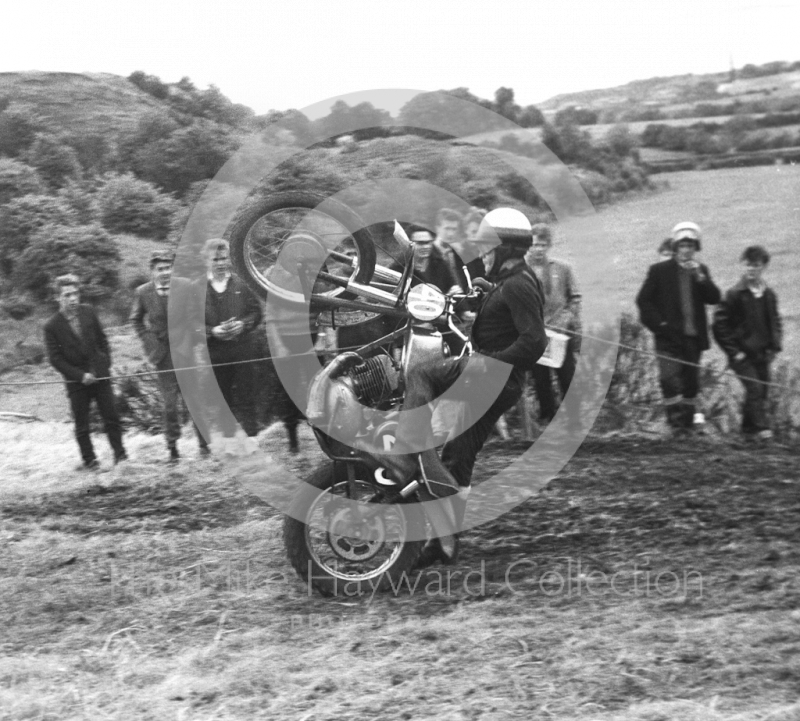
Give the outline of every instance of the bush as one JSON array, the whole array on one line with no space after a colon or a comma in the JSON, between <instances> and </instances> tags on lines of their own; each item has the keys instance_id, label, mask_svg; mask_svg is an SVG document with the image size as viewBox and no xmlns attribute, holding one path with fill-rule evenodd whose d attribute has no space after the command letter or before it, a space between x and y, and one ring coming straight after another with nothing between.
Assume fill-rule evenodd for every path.
<instances>
[{"instance_id":1,"label":"bush","mask_svg":"<svg viewBox=\"0 0 800 721\"><path fill-rule=\"evenodd\" d=\"M758 132L747 134L737 145L735 150L742 152L749 152L765 150L770 147L770 139L768 133Z\"/></svg>"},{"instance_id":2,"label":"bush","mask_svg":"<svg viewBox=\"0 0 800 721\"><path fill-rule=\"evenodd\" d=\"M62 199L47 195L38 195L30 194L12 200L0 208L0 273L6 276L10 275L19 256L28 246L31 236L44 226L50 224L69 225L76 224L77 218L75 211Z\"/></svg>"},{"instance_id":3,"label":"bush","mask_svg":"<svg viewBox=\"0 0 800 721\"><path fill-rule=\"evenodd\" d=\"M611 152L620 157L624 157L629 156L637 145L636 140L627 124L618 124L609 129L605 136L604 141Z\"/></svg>"},{"instance_id":4,"label":"bush","mask_svg":"<svg viewBox=\"0 0 800 721\"><path fill-rule=\"evenodd\" d=\"M45 187L36 169L17 160L6 158L0 158L0 205L8 202L14 198L30 194L39 194L45 192Z\"/></svg>"},{"instance_id":5,"label":"bush","mask_svg":"<svg viewBox=\"0 0 800 721\"><path fill-rule=\"evenodd\" d=\"M41 129L41 124L38 118L31 112L24 108L11 106L0 115L0 154L12 157L17 157L23 155L33 143L37 134Z\"/></svg>"},{"instance_id":6,"label":"bush","mask_svg":"<svg viewBox=\"0 0 800 721\"><path fill-rule=\"evenodd\" d=\"M624 313L620 320L620 345L614 372L597 426L630 431L651 429L654 423L663 424L663 398L660 390L658 366L652 336L631 313ZM715 360L704 364L700 372L701 393L698 411L704 413L709 428L714 432L726 434L738 431L741 425L741 413L743 397L742 385L721 362ZM784 441L796 440L800 427L800 369L784 363L777 363L773 370L773 382L790 390L784 393L778 388L770 389L769 414L776 437Z\"/></svg>"},{"instance_id":7,"label":"bush","mask_svg":"<svg viewBox=\"0 0 800 721\"><path fill-rule=\"evenodd\" d=\"M179 205L172 197L161 193L153 184L138 179L129 173L121 176L108 176L98 194L98 204L101 223L106 229L117 234L127 233L163 241L168 237Z\"/></svg>"},{"instance_id":8,"label":"bush","mask_svg":"<svg viewBox=\"0 0 800 721\"><path fill-rule=\"evenodd\" d=\"M37 170L42 178L51 188L56 189L63 187L71 179L81 178L81 168L76 151L53 135L45 134L38 134L33 144L25 155L26 161Z\"/></svg>"},{"instance_id":9,"label":"bush","mask_svg":"<svg viewBox=\"0 0 800 721\"><path fill-rule=\"evenodd\" d=\"M41 228L31 237L28 247L20 256L14 270L13 280L17 287L29 291L40 300L44 300L50 296L50 285L56 276L66 273L75 273L81 279L83 298L103 298L114 292L119 284L118 268L121 257L116 245L107 232L98 224L83 226L68 226L51 224Z\"/></svg>"}]
</instances>

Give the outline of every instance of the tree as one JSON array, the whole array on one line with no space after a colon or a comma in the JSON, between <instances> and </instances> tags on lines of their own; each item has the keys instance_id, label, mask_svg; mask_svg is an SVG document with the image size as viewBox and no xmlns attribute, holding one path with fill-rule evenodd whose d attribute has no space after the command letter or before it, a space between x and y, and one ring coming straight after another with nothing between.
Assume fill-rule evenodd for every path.
<instances>
[{"instance_id":1,"label":"tree","mask_svg":"<svg viewBox=\"0 0 800 721\"><path fill-rule=\"evenodd\" d=\"M121 135L119 141L119 153L122 166L129 168L135 165L135 156L145 150L149 145L165 139L182 127L167 111L159 109L147 112L141 116L133 130Z\"/></svg>"},{"instance_id":2,"label":"tree","mask_svg":"<svg viewBox=\"0 0 800 721\"><path fill-rule=\"evenodd\" d=\"M613 126L606 134L605 139L605 143L612 153L620 157L628 156L637 145L636 140L627 124L619 124Z\"/></svg>"},{"instance_id":3,"label":"tree","mask_svg":"<svg viewBox=\"0 0 800 721\"><path fill-rule=\"evenodd\" d=\"M80 130L61 134L61 140L75 150L80 164L83 169L97 173L103 173L114 169L119 163L119 155L116 140L107 133Z\"/></svg>"},{"instance_id":4,"label":"tree","mask_svg":"<svg viewBox=\"0 0 800 721\"><path fill-rule=\"evenodd\" d=\"M61 199L48 195L39 195L29 194L11 200L0 208L0 272L5 276L11 275L20 256L28 246L31 238L42 227L53 223L64 225L74 224L77 219L76 213Z\"/></svg>"},{"instance_id":5,"label":"tree","mask_svg":"<svg viewBox=\"0 0 800 721\"><path fill-rule=\"evenodd\" d=\"M26 161L32 166L36 168L42 178L51 188L56 189L63 187L69 180L81 177L81 166L76 152L59 138L49 134L40 133L25 156Z\"/></svg>"},{"instance_id":6,"label":"tree","mask_svg":"<svg viewBox=\"0 0 800 721\"><path fill-rule=\"evenodd\" d=\"M542 143L564 163L573 163L582 162L587 163L594 160L596 152L586 131L582 131L573 124L566 124L557 128L549 124L544 124L542 134Z\"/></svg>"},{"instance_id":7,"label":"tree","mask_svg":"<svg viewBox=\"0 0 800 721\"><path fill-rule=\"evenodd\" d=\"M572 105L558 111L555 115L553 121L556 126L575 125L589 125L596 124L598 119L598 113L590 109Z\"/></svg>"},{"instance_id":8,"label":"tree","mask_svg":"<svg viewBox=\"0 0 800 721\"><path fill-rule=\"evenodd\" d=\"M23 155L33 143L37 134L42 128L41 123L34 113L22 107L17 107L13 105L0 114L0 154L12 157L17 157Z\"/></svg>"},{"instance_id":9,"label":"tree","mask_svg":"<svg viewBox=\"0 0 800 721\"><path fill-rule=\"evenodd\" d=\"M519 105L514 102L514 92L512 88L500 87L495 93L495 100L493 106L494 111L514 122L516 122L521 109Z\"/></svg>"},{"instance_id":10,"label":"tree","mask_svg":"<svg viewBox=\"0 0 800 721\"><path fill-rule=\"evenodd\" d=\"M107 232L98 224L83 226L70 226L51 224L43 227L32 236L29 245L20 257L13 276L14 283L18 288L29 291L40 300L47 299L52 281L60 274L75 273L81 279L83 296L91 298L107 297L117 289L119 284L118 268L121 258L118 248Z\"/></svg>"},{"instance_id":11,"label":"tree","mask_svg":"<svg viewBox=\"0 0 800 721\"><path fill-rule=\"evenodd\" d=\"M458 88L452 91L439 91L417 94L401 108L399 115L399 123L406 126L433 129L455 135L468 135L498 129L513 129L513 125L493 112L486 112L491 109L492 102L479 100L465 88Z\"/></svg>"},{"instance_id":12,"label":"tree","mask_svg":"<svg viewBox=\"0 0 800 721\"><path fill-rule=\"evenodd\" d=\"M391 117L390 112L376 108L370 102L364 102L352 107L348 106L344 101L338 100L331 108L330 114L313 123L318 136L324 138L331 138L346 133L354 133L357 129L364 128L381 127L389 124Z\"/></svg>"},{"instance_id":13,"label":"tree","mask_svg":"<svg viewBox=\"0 0 800 721\"><path fill-rule=\"evenodd\" d=\"M167 195L160 193L154 185L127 173L123 175L108 175L98 194L98 204L102 225L112 233L129 233L162 241L167 238L172 227L172 223L179 206L175 200Z\"/></svg>"},{"instance_id":14,"label":"tree","mask_svg":"<svg viewBox=\"0 0 800 721\"><path fill-rule=\"evenodd\" d=\"M194 182L212 178L233 153L238 145L238 138L230 133L225 127L206 120L198 120L190 126L176 130L167 137L150 143L133 154L131 165L139 177L157 185L166 191L182 196Z\"/></svg>"},{"instance_id":15,"label":"tree","mask_svg":"<svg viewBox=\"0 0 800 721\"><path fill-rule=\"evenodd\" d=\"M0 205L7 203L14 198L29 194L39 194L45 192L45 187L35 168L10 158L0 158Z\"/></svg>"},{"instance_id":16,"label":"tree","mask_svg":"<svg viewBox=\"0 0 800 721\"><path fill-rule=\"evenodd\" d=\"M668 127L666 124L660 123L650 123L645 128L641 136L641 144L645 147L659 147L661 144L661 136L664 129Z\"/></svg>"},{"instance_id":17,"label":"tree","mask_svg":"<svg viewBox=\"0 0 800 721\"><path fill-rule=\"evenodd\" d=\"M157 76L147 74L142 71L135 71L128 76L128 80L145 92L158 99L162 100L167 98L169 94L169 86L161 81Z\"/></svg>"},{"instance_id":18,"label":"tree","mask_svg":"<svg viewBox=\"0 0 800 721\"><path fill-rule=\"evenodd\" d=\"M301 112L295 109L290 109L285 111L271 111L265 115L255 117L252 122L253 127L263 132L265 142L273 142L295 144L305 146L310 145L316 139L314 127L310 120ZM285 137L288 132L290 137Z\"/></svg>"},{"instance_id":19,"label":"tree","mask_svg":"<svg viewBox=\"0 0 800 721\"><path fill-rule=\"evenodd\" d=\"M545 118L542 112L534 105L528 105L519 112L517 119L517 123L522 127L526 128L542 126L545 122Z\"/></svg>"}]
</instances>

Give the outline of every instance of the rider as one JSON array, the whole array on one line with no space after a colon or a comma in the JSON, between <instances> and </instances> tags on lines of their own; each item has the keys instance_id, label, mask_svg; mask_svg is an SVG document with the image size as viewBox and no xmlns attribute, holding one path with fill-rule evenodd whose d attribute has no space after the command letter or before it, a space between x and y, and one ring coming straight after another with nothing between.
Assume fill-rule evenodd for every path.
<instances>
[{"instance_id":1,"label":"rider","mask_svg":"<svg viewBox=\"0 0 800 721\"><path fill-rule=\"evenodd\" d=\"M471 341L476 352L511 365L511 373L498 396L478 420L443 447L441 462L433 449L419 453L415 448L430 446L430 428L424 428L407 414L401 414L396 448L409 450L406 455L381 456L379 460L402 484L409 481L419 472L418 459L421 463L431 492L440 497L450 496L469 486L476 458L498 418L515 405L522 395L525 375L542 355L547 345L543 316L543 295L540 283L525 262L525 255L532 243L532 225L521 212L510 208L499 208L487 214L482 221L478 241L494 245L483 256L488 281L481 285L488 291L482 298L471 333ZM421 408L452 386L467 367L467 356L431 361L411 369L407 378L403 410ZM468 374L477 376L473 382L478 386L489 371L486 359L472 358ZM464 501L456 503L458 526L462 523L465 506Z\"/></svg>"}]
</instances>

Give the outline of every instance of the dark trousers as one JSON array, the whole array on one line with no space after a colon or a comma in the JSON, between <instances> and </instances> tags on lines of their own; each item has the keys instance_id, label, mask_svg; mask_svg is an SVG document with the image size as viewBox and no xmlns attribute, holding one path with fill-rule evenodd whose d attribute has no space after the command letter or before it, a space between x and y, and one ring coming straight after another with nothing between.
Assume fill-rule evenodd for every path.
<instances>
[{"instance_id":1,"label":"dark trousers","mask_svg":"<svg viewBox=\"0 0 800 721\"><path fill-rule=\"evenodd\" d=\"M571 338L562 366L554 369L537 363L531 373L539 405L539 415L541 420L549 422L555 416L557 409L556 400L552 380L552 371L555 371L561 393L562 400L566 396L576 370L576 361ZM575 401L570 400L565 409L568 413L571 419L576 419L579 412Z\"/></svg>"},{"instance_id":2,"label":"dark trousers","mask_svg":"<svg viewBox=\"0 0 800 721\"><path fill-rule=\"evenodd\" d=\"M125 451L122 442L122 431L110 380L102 380L90 385L70 384L68 395L75 424L75 435L84 464L88 464L96 460L90 433L90 401L95 400L104 425L104 429L114 453L115 458L124 455Z\"/></svg>"},{"instance_id":3,"label":"dark trousers","mask_svg":"<svg viewBox=\"0 0 800 721\"><path fill-rule=\"evenodd\" d=\"M277 411L279 417L290 432L297 427L298 423L305 419L305 408L299 408L290 396L286 389L286 385L292 385L294 396L301 395L305 397L306 393L298 392L304 383L309 383L311 379L309 375L311 368L315 373L318 368L309 365L309 335L288 335L281 334L281 340L290 354L285 357L274 357L273 362L278 374L277 393L278 406ZM316 342L318 333L314 332L310 335L312 347Z\"/></svg>"},{"instance_id":4,"label":"dark trousers","mask_svg":"<svg viewBox=\"0 0 800 721\"><path fill-rule=\"evenodd\" d=\"M512 408L521 399L524 373L514 370L500 393L484 414L474 423L445 445L442 452L442 461L460 486L469 486L476 458L500 416ZM449 358L420 366L413 370L407 379L404 409L421 408L452 386L467 366L468 358L457 359ZM398 430L398 441L408 442L410 437L419 436L420 429L405 429L401 426ZM426 433L431 434L429 424Z\"/></svg>"},{"instance_id":5,"label":"dark trousers","mask_svg":"<svg viewBox=\"0 0 800 721\"><path fill-rule=\"evenodd\" d=\"M160 372L157 376L163 402L162 423L168 446L173 448L181 434L180 411L181 393L176 372ZM207 442L195 420L194 427L200 447L207 447Z\"/></svg>"},{"instance_id":6,"label":"dark trousers","mask_svg":"<svg viewBox=\"0 0 800 721\"><path fill-rule=\"evenodd\" d=\"M745 389L745 398L743 406L742 433L756 433L760 431L769 429L767 407L769 387L765 384L770 380L769 363L765 360L753 360L748 358L742 361L731 364L732 370L737 374Z\"/></svg>"},{"instance_id":7,"label":"dark trousers","mask_svg":"<svg viewBox=\"0 0 800 721\"><path fill-rule=\"evenodd\" d=\"M662 339L656 337L656 351L659 355L660 384L663 395L668 424L674 428L692 428L695 409L695 400L699 392L699 363L702 351L697 337L682 336L678 338Z\"/></svg>"},{"instance_id":8,"label":"dark trousers","mask_svg":"<svg viewBox=\"0 0 800 721\"><path fill-rule=\"evenodd\" d=\"M236 432L235 421L239 421L246 433L250 436L256 435L258 431L254 401L253 363L241 363L237 364L213 366L214 375L227 408L219 409L217 416L220 427L225 437L233 437ZM212 363L216 363L212 356Z\"/></svg>"}]
</instances>

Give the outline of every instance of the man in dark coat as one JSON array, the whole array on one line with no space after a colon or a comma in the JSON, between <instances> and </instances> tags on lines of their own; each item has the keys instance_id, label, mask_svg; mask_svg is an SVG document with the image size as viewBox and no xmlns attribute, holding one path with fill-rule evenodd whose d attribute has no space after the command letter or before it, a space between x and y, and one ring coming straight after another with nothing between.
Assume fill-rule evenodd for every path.
<instances>
[{"instance_id":1,"label":"man in dark coat","mask_svg":"<svg viewBox=\"0 0 800 721\"><path fill-rule=\"evenodd\" d=\"M767 405L770 375L770 365L775 356L782 348L782 324L775 293L764 281L762 275L769 262L770 256L766 249L759 245L747 247L740 258L745 268L741 280L729 290L715 312L712 329L715 339L728 356L730 367L738 376L745 388L745 397L742 421L742 432L748 437L766 441L772 437L767 411Z\"/></svg>"},{"instance_id":2,"label":"man in dark coat","mask_svg":"<svg viewBox=\"0 0 800 721\"><path fill-rule=\"evenodd\" d=\"M675 255L671 260L665 260L651 266L646 279L636 299L642 324L654 333L659 360L660 380L668 422L673 429L692 430L694 426L695 404L699 389L699 363L702 352L710 348L705 306L717 304L722 296L711 278L708 268L694 260L694 253L700 250L701 233L699 227L691 222L682 222L675 226L672 233Z\"/></svg>"},{"instance_id":3,"label":"man in dark coat","mask_svg":"<svg viewBox=\"0 0 800 721\"><path fill-rule=\"evenodd\" d=\"M98 318L91 306L79 303L80 283L78 277L70 274L57 277L55 284L55 291L60 308L44 325L44 337L50 364L63 375L75 425L76 438L83 461L83 468L93 470L99 467L91 441L89 412L91 401L95 400L104 424L104 428L113 451L115 464L128 458L123 445L121 426L109 377L111 361L108 341Z\"/></svg>"},{"instance_id":4,"label":"man in dark coat","mask_svg":"<svg viewBox=\"0 0 800 721\"><path fill-rule=\"evenodd\" d=\"M255 356L252 333L261 324L262 314L260 301L239 278L230 272L230 245L225 239L215 238L205 242L204 253L208 266L207 278L202 280L205 287L204 326L210 360L214 366L213 372L227 408L220 409L218 419L225 437L233 437L235 433L234 417L231 411L235 410L246 433L250 436L257 435L258 429L255 408L255 394L252 362Z\"/></svg>"},{"instance_id":5,"label":"man in dark coat","mask_svg":"<svg viewBox=\"0 0 800 721\"><path fill-rule=\"evenodd\" d=\"M142 342L149 361L160 371L157 375L163 403L163 426L171 462L177 462L179 458L177 441L181 434L179 407L181 396L177 373L181 374L181 381L185 386L192 381L185 371L173 371L175 361L179 367L191 366L193 361L194 329L187 314L191 303L192 283L186 278L172 277L174 255L166 251L153 251L150 260L151 280L136 289L134 302L129 320ZM195 422L195 431L198 438L201 455L206 456L210 453L207 441ZM173 307L173 323L171 328L168 323L168 304Z\"/></svg>"}]
</instances>

